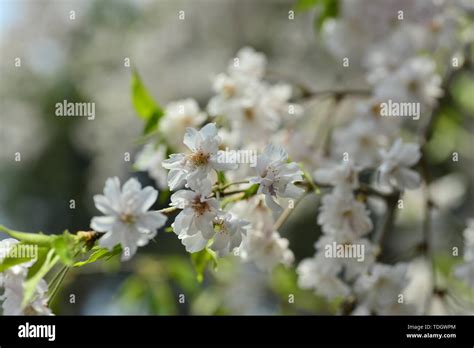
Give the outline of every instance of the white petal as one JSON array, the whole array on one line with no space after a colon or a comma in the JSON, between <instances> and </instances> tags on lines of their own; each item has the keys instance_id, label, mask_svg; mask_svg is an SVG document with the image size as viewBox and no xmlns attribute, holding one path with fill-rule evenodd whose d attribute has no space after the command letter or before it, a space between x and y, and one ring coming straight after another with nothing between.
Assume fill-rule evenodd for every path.
<instances>
[{"instance_id":1,"label":"white petal","mask_svg":"<svg viewBox=\"0 0 474 348\"><path fill-rule=\"evenodd\" d=\"M107 199L115 209L118 205L118 202L120 202L121 196L120 185L120 181L117 176L112 178L108 178L106 181L104 190L104 194Z\"/></svg>"},{"instance_id":2,"label":"white petal","mask_svg":"<svg viewBox=\"0 0 474 348\"><path fill-rule=\"evenodd\" d=\"M188 205L192 202L196 195L196 193L189 190L179 190L172 195L170 199L171 199L171 205L181 209Z\"/></svg>"},{"instance_id":3,"label":"white petal","mask_svg":"<svg viewBox=\"0 0 474 348\"><path fill-rule=\"evenodd\" d=\"M195 129L191 127L187 128L185 133L183 143L193 152L197 150L197 146L199 141L199 132Z\"/></svg>"},{"instance_id":4,"label":"white petal","mask_svg":"<svg viewBox=\"0 0 474 348\"><path fill-rule=\"evenodd\" d=\"M135 207L136 211L143 213L147 211L155 202L158 196L158 191L153 188L154 187L149 186L147 187L146 187L137 194L135 203Z\"/></svg>"},{"instance_id":5,"label":"white petal","mask_svg":"<svg viewBox=\"0 0 474 348\"><path fill-rule=\"evenodd\" d=\"M212 245L209 247L213 250L217 251L225 249L229 244L229 236L224 233L216 233L215 237L214 237Z\"/></svg>"},{"instance_id":6,"label":"white petal","mask_svg":"<svg viewBox=\"0 0 474 348\"><path fill-rule=\"evenodd\" d=\"M93 230L100 232L106 232L111 231L116 220L116 218L112 216L101 216L99 217L93 217L91 221L90 226Z\"/></svg>"},{"instance_id":7,"label":"white petal","mask_svg":"<svg viewBox=\"0 0 474 348\"><path fill-rule=\"evenodd\" d=\"M206 247L208 240L203 238L202 237L200 233L197 233L191 236L187 236L180 237L182 243L185 247L186 251L187 251L191 253L197 252L202 250Z\"/></svg>"},{"instance_id":8,"label":"white petal","mask_svg":"<svg viewBox=\"0 0 474 348\"><path fill-rule=\"evenodd\" d=\"M149 211L151 212L146 212L146 213L139 216L136 222L138 228L141 229L152 231L156 231L156 230L164 225L167 219L167 217L163 214L157 211Z\"/></svg>"},{"instance_id":9,"label":"white petal","mask_svg":"<svg viewBox=\"0 0 474 348\"><path fill-rule=\"evenodd\" d=\"M135 178L131 178L123 185L122 192L122 197L137 193L141 190L141 185L137 179Z\"/></svg>"},{"instance_id":10,"label":"white petal","mask_svg":"<svg viewBox=\"0 0 474 348\"><path fill-rule=\"evenodd\" d=\"M118 201L114 202L110 202L108 198L106 196L102 195L94 195L93 199L95 204L96 208L104 214L107 215L114 215L118 212L114 209L114 205L116 208L117 206Z\"/></svg>"}]
</instances>

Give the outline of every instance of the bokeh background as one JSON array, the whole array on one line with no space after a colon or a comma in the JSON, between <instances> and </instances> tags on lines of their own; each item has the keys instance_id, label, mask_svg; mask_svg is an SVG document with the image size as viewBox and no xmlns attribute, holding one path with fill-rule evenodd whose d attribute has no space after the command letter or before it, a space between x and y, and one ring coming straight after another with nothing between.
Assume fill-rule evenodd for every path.
<instances>
[{"instance_id":1,"label":"bokeh background","mask_svg":"<svg viewBox=\"0 0 474 348\"><path fill-rule=\"evenodd\" d=\"M194 97L204 108L211 94L212 77L225 69L230 58L243 46L251 46L267 55L270 71L278 78L288 76L316 90L337 87L364 88L365 82L363 72L355 65L345 69L325 50L314 28L312 12L297 13L294 20L287 20L295 1L246 0L0 0L0 223L17 230L59 233L66 229L71 231L88 230L91 217L97 214L91 196L100 192L107 177L118 176L123 179L136 175L143 184L153 184L146 174L133 172L133 156L140 148L139 140L143 125L133 111L130 94L131 68L124 66L124 59L129 58L153 96L163 105L173 100ZM270 275L259 272L251 265L235 263L232 259L222 261L217 272L206 275L203 283L198 283L188 255L174 234L163 232L130 262L121 265L113 260L70 272L58 299L52 305L56 314L259 314L333 313L337 304L327 302L310 292L297 289L295 270L279 268ZM454 105L446 107L434 134L431 157L439 202L447 211L436 216L435 225L437 248L463 244L461 234L466 218L473 215L474 161L473 151L474 75L468 72L453 84ZM298 261L313 254L313 243L319 235L314 208L315 198L308 198L288 221L281 232L288 239ZM406 200L407 207L397 221L397 234L386 242L392 247L391 259L411 257L405 246L419 237L422 215L419 191L413 191ZM55 104L64 100L96 103L96 119L55 117ZM456 148L464 161L455 167L446 160ZM298 301L293 305L288 305L288 294L294 294ZM185 21L178 19L179 10L185 10ZM21 67L14 67L15 58L21 58ZM123 160L126 152L131 154L131 162ZM16 162L14 156L19 151L22 161ZM77 203L75 209L70 209L71 198ZM69 303L70 295L75 295L75 303ZM75 20L70 19L71 11L75 11ZM181 293L186 300L179 302Z\"/></svg>"}]
</instances>

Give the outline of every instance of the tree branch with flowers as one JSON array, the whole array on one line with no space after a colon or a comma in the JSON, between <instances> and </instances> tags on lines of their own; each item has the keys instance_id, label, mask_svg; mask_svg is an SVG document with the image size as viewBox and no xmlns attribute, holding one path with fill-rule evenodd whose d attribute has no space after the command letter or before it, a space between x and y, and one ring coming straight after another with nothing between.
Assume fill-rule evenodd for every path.
<instances>
[{"instance_id":1,"label":"tree branch with flowers","mask_svg":"<svg viewBox=\"0 0 474 348\"><path fill-rule=\"evenodd\" d=\"M157 187L143 187L135 177L122 183L117 177L107 178L103 193L93 196L95 206L103 215L91 218L90 230L56 235L19 232L0 226L11 238L0 242L8 253L2 258L0 284L5 288L3 308L5 314L53 314L47 305L57 292L68 270L119 256L122 262L130 260L162 230L171 230L194 261L199 281L208 266L228 257L253 264L265 275L279 267L293 268L296 260L289 241L279 233L290 216L308 196L315 196L318 203L312 209L315 227L320 229L313 256L302 260L294 267L299 288L312 291L329 302L336 301L338 314L432 314L434 302L447 301L446 289L436 280L439 274L431 230L433 210L439 210L431 196L432 177L429 160L430 144L444 106L451 103L450 89L456 77L472 69L472 27L461 7L445 4L434 7L430 14L401 20L377 33L348 1L316 1L318 26L329 51L344 63L350 58L362 66L367 82L367 88L339 88L315 91L295 81L270 83L268 77L282 76L267 70L267 57L249 47L243 47L229 63L227 71L214 77L213 94L203 111L194 99L179 100L162 107L150 95L136 71L132 73L132 102L138 115L144 122L143 147L137 155L134 169L147 172ZM413 256L390 263L386 259L387 239L396 235L396 220L408 192L422 187L425 193L422 233ZM445 279L456 279L466 287L462 294L471 294L474 285L473 224L469 223L464 232L465 244L464 254ZM431 265L430 275L433 279L421 310L411 299L408 290L416 261ZM314 117L323 117L316 108L326 98L332 99L333 110L313 133L326 135L313 142L306 129ZM415 103L421 112L410 119L382 113L388 103ZM16 258L10 256L24 244L37 245L39 252L36 258ZM356 52L345 52L353 35L370 35L371 41L361 43L362 49ZM337 120L338 107L350 99L352 103L349 119L342 123ZM158 210L152 209L158 198L158 190L171 194L168 206ZM389 19L398 14L396 5L389 4ZM239 163L236 153L249 160ZM420 9L410 8L406 12L412 14ZM22 291L14 290L19 283Z\"/></svg>"}]
</instances>

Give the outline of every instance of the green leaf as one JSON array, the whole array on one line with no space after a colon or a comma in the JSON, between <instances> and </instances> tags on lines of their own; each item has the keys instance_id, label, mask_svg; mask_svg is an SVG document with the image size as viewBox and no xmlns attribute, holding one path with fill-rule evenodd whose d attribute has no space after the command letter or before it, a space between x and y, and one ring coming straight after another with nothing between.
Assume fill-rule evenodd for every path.
<instances>
[{"instance_id":1,"label":"green leaf","mask_svg":"<svg viewBox=\"0 0 474 348\"><path fill-rule=\"evenodd\" d=\"M201 251L191 254L191 259L195 269L197 276L198 282L202 282L204 273L207 268L211 263L215 270L217 266L217 257L214 251L206 248Z\"/></svg>"},{"instance_id":2,"label":"green leaf","mask_svg":"<svg viewBox=\"0 0 474 348\"><path fill-rule=\"evenodd\" d=\"M120 245L116 245L113 250L109 250L104 248L102 248L95 246L92 250L94 251L90 254L89 258L84 261L82 261L74 263L74 267L81 267L88 264L95 262L101 259L107 258L107 260L108 260L113 257L120 254L122 251L122 249Z\"/></svg>"},{"instance_id":3,"label":"green leaf","mask_svg":"<svg viewBox=\"0 0 474 348\"><path fill-rule=\"evenodd\" d=\"M24 284L24 293L22 303L22 308L29 304L33 298L37 286L40 281L55 265L60 259L59 255L55 255L55 250L51 248L48 252L46 257L40 268L33 274L32 269L29 270L28 276L26 281Z\"/></svg>"},{"instance_id":4,"label":"green leaf","mask_svg":"<svg viewBox=\"0 0 474 348\"><path fill-rule=\"evenodd\" d=\"M148 120L146 121L143 133L146 135L151 133L157 129L158 127L159 121L161 117L163 114L162 113L154 112Z\"/></svg>"},{"instance_id":5,"label":"green leaf","mask_svg":"<svg viewBox=\"0 0 474 348\"><path fill-rule=\"evenodd\" d=\"M41 246L50 246L55 235L45 235L41 233L30 233L22 232L11 230L3 226L0 226L0 232L3 232L20 241L24 242L28 244L35 244Z\"/></svg>"},{"instance_id":6,"label":"green leaf","mask_svg":"<svg viewBox=\"0 0 474 348\"><path fill-rule=\"evenodd\" d=\"M315 18L315 26L318 31L321 30L322 27L325 21L331 18L335 18L338 16L339 12L339 0L320 0L322 6L321 7L321 12Z\"/></svg>"},{"instance_id":7,"label":"green leaf","mask_svg":"<svg viewBox=\"0 0 474 348\"><path fill-rule=\"evenodd\" d=\"M67 230L61 235L55 236L52 243L52 246L58 256L59 256L62 263L70 267L74 262L74 257L76 252L75 250L77 246L77 241Z\"/></svg>"},{"instance_id":8,"label":"green leaf","mask_svg":"<svg viewBox=\"0 0 474 348\"><path fill-rule=\"evenodd\" d=\"M132 82L131 86L132 90L132 103L139 117L143 119L145 122L144 134L148 134L152 132L158 128L159 121L164 114L162 109L155 101L151 96L142 82L137 72L133 70L132 77Z\"/></svg>"}]
</instances>

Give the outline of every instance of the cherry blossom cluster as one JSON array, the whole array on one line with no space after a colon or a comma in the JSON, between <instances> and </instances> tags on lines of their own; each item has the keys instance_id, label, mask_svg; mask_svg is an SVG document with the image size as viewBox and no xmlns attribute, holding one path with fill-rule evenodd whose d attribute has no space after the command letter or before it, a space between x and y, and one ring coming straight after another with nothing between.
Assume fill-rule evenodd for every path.
<instances>
[{"instance_id":1,"label":"cherry blossom cluster","mask_svg":"<svg viewBox=\"0 0 474 348\"><path fill-rule=\"evenodd\" d=\"M384 193L388 197L402 197L404 190L418 188L422 182L419 172L413 168L420 160L424 137L411 136L411 141L404 141L399 135L407 130L422 135L442 94L442 80L449 70L443 67L456 66L457 58L451 55L463 45L459 37L459 8L454 8L447 2L440 2L435 7L432 2L386 1L382 12L369 1L341 1L342 16L328 20L323 27L323 37L328 48L334 55L347 63L359 65L365 69L369 97L358 102L354 107L352 120L333 131L328 157L318 164L313 176L316 182L331 186L332 190L322 197L318 218L323 235L315 244L316 252L313 258L303 260L298 266L299 282L301 287L310 289L330 299L343 295L354 307L352 314L393 314L414 313L414 307L403 300L404 289L408 286L408 263L399 263L392 265L382 264L378 260L381 251L378 238L367 205L367 195L363 194L369 183L369 189L376 189L376 196ZM399 117L384 118L381 112L382 104L389 103L416 103L420 105L421 122ZM326 246L335 242L345 246L354 244L364 246L365 256L363 263L352 258L335 259L326 257L324 251ZM469 228L466 233L467 249L464 263L457 270L460 277L467 277L472 268L469 250ZM362 187L359 180L362 175L366 179ZM366 237L370 234L374 236L371 241ZM437 52L430 56L426 52ZM367 173L371 178L367 183Z\"/></svg>"}]
</instances>

